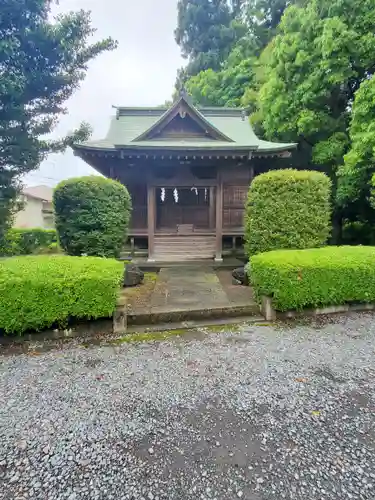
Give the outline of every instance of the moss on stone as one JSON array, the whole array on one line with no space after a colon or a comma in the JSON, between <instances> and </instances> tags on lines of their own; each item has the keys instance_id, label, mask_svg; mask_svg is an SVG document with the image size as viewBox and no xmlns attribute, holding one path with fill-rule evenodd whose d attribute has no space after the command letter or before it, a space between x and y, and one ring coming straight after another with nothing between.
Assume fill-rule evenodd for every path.
<instances>
[{"instance_id":1,"label":"moss on stone","mask_svg":"<svg viewBox=\"0 0 375 500\"><path fill-rule=\"evenodd\" d=\"M154 272L145 272L144 274L145 280L153 282L156 282L158 277L158 273Z\"/></svg>"},{"instance_id":2,"label":"moss on stone","mask_svg":"<svg viewBox=\"0 0 375 500\"><path fill-rule=\"evenodd\" d=\"M234 323L235 324L226 324L207 326L203 329L209 333L223 333L228 331L231 332L237 331L240 329L241 325L242 324L238 324Z\"/></svg>"},{"instance_id":3,"label":"moss on stone","mask_svg":"<svg viewBox=\"0 0 375 500\"><path fill-rule=\"evenodd\" d=\"M122 337L111 342L113 344L117 345L127 343L147 342L154 341L160 341L165 340L169 338L183 335L193 331L193 329L175 329L177 330L154 331L139 333L134 333L128 334Z\"/></svg>"},{"instance_id":4,"label":"moss on stone","mask_svg":"<svg viewBox=\"0 0 375 500\"><path fill-rule=\"evenodd\" d=\"M200 327L195 327L157 331L153 331L138 333L131 333L110 342L112 344L118 345L126 343L148 342L155 341L162 341L174 337L197 338L197 335L204 335L212 333L238 332L240 330L241 324L227 324L225 325L216 325Z\"/></svg>"}]
</instances>

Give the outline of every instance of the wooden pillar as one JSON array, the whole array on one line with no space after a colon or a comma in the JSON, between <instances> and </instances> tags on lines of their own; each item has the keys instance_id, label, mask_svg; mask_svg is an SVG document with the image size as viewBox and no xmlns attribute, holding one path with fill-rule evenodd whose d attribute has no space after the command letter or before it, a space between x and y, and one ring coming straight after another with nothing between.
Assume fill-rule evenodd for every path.
<instances>
[{"instance_id":1,"label":"wooden pillar","mask_svg":"<svg viewBox=\"0 0 375 500\"><path fill-rule=\"evenodd\" d=\"M236 236L232 236L232 254L235 255L236 253L236 240L237 240Z\"/></svg>"},{"instance_id":2,"label":"wooden pillar","mask_svg":"<svg viewBox=\"0 0 375 500\"><path fill-rule=\"evenodd\" d=\"M215 217L215 188L210 186L209 191L209 229L211 230L215 229L216 224Z\"/></svg>"},{"instance_id":3,"label":"wooden pillar","mask_svg":"<svg viewBox=\"0 0 375 500\"><path fill-rule=\"evenodd\" d=\"M219 172L218 181L216 191L216 245L215 262L222 262L222 247L223 225L223 189L222 180Z\"/></svg>"},{"instance_id":4,"label":"wooden pillar","mask_svg":"<svg viewBox=\"0 0 375 500\"><path fill-rule=\"evenodd\" d=\"M148 215L148 261L150 262L154 261L154 248L155 226L155 213L156 209L155 202L155 187L151 185L147 185L148 201L147 211Z\"/></svg>"},{"instance_id":5,"label":"wooden pillar","mask_svg":"<svg viewBox=\"0 0 375 500\"><path fill-rule=\"evenodd\" d=\"M254 178L254 168L252 165L250 168L250 184L251 184Z\"/></svg>"}]
</instances>

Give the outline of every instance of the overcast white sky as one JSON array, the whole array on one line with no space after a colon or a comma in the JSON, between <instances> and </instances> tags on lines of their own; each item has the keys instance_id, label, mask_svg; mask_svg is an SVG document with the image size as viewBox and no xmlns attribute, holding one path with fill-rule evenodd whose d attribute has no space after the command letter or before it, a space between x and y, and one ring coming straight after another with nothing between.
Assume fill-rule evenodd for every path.
<instances>
[{"instance_id":1,"label":"overcast white sky","mask_svg":"<svg viewBox=\"0 0 375 500\"><path fill-rule=\"evenodd\" d=\"M118 41L119 46L115 51L103 54L91 63L87 76L81 87L68 103L68 114L63 117L54 135L61 135L75 128L83 121L89 122L93 128L92 138L103 138L106 134L110 118L114 111L111 105L140 106L149 106L158 105L171 98L177 70L184 62L181 58L179 48L175 42L173 33L177 20L177 0L60 0L59 11L67 11L83 9L92 11L92 22L97 31L95 37L102 38L110 36ZM46 160L38 171L28 175L25 181L27 185L46 184L53 186L62 179L74 176L86 175L95 172L87 165L69 151L62 155L52 155Z\"/></svg>"}]
</instances>

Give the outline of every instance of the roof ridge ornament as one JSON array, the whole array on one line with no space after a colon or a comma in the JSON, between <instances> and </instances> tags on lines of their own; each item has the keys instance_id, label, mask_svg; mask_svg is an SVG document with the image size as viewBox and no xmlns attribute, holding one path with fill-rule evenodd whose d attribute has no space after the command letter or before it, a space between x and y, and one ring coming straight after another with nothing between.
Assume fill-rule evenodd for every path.
<instances>
[{"instance_id":1,"label":"roof ridge ornament","mask_svg":"<svg viewBox=\"0 0 375 500\"><path fill-rule=\"evenodd\" d=\"M193 105L192 103L192 99L185 87L184 86L180 89L179 93L179 97L184 100L191 105Z\"/></svg>"},{"instance_id":2,"label":"roof ridge ornament","mask_svg":"<svg viewBox=\"0 0 375 500\"><path fill-rule=\"evenodd\" d=\"M119 120L120 114L120 110L118 106L112 105L112 108L116 110L116 120Z\"/></svg>"}]
</instances>

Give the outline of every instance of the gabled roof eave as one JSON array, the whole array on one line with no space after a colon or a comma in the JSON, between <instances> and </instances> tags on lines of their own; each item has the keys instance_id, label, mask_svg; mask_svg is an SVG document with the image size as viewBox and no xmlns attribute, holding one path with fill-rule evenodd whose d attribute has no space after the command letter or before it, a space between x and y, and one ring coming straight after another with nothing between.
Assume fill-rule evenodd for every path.
<instances>
[{"instance_id":1,"label":"gabled roof eave","mask_svg":"<svg viewBox=\"0 0 375 500\"><path fill-rule=\"evenodd\" d=\"M77 156L80 152L105 153L115 156L135 152L142 155L142 151L147 153L152 152L163 155L166 152L192 152L198 154L203 153L207 154L224 153L239 153L246 154L251 153L256 155L267 154L278 154L292 150L296 148L297 144L280 145L280 147L270 148L261 148L256 145L252 146L229 143L226 145L219 146L212 144L206 147L199 145L200 146L182 144L176 145L167 145L163 146L157 145L143 145L139 143L138 144L116 145L111 148L105 148L93 145L83 144L71 146Z\"/></svg>"},{"instance_id":2,"label":"gabled roof eave","mask_svg":"<svg viewBox=\"0 0 375 500\"><path fill-rule=\"evenodd\" d=\"M264 147L264 148L260 145L259 145L257 150L260 152L269 153L280 151L294 150L298 147L298 143L285 143L287 144L279 143L274 143L274 147Z\"/></svg>"},{"instance_id":3,"label":"gabled roof eave","mask_svg":"<svg viewBox=\"0 0 375 500\"><path fill-rule=\"evenodd\" d=\"M149 128L137 137L132 140L132 142L139 142L144 140L154 131L160 127L179 107L182 103L186 105L190 110L207 129L212 131L219 137L223 140L229 143L233 143L234 141L211 123L207 120L203 114L187 99L182 94L177 101L166 111L162 114L158 120Z\"/></svg>"}]
</instances>

